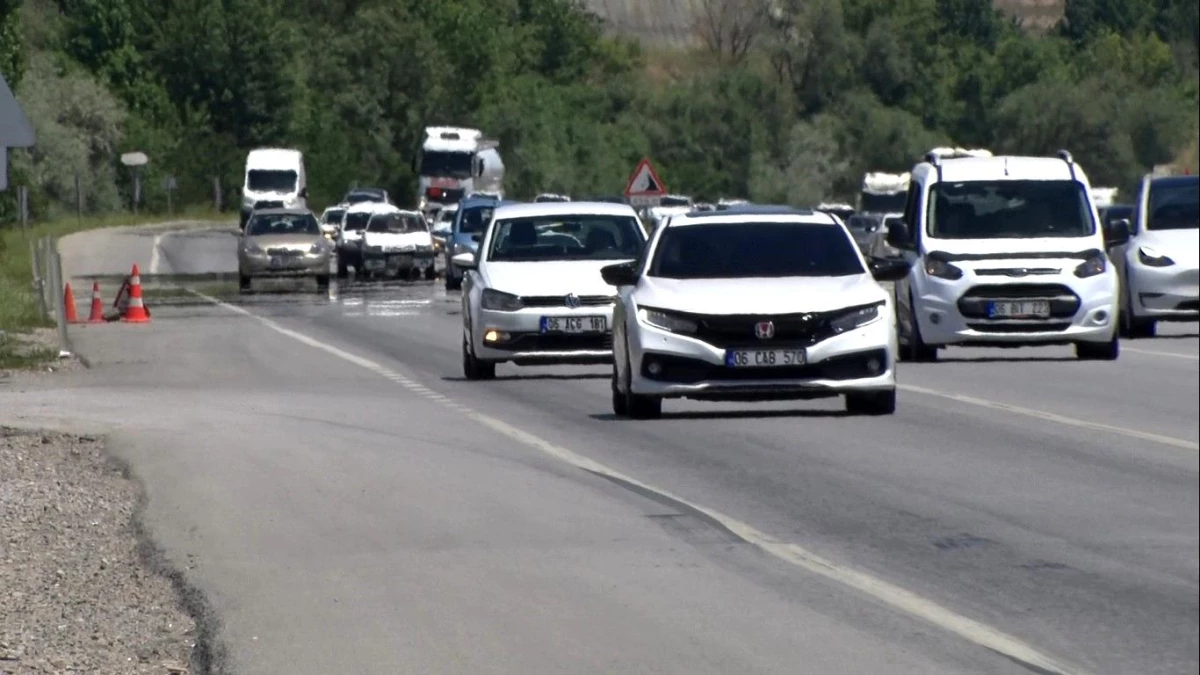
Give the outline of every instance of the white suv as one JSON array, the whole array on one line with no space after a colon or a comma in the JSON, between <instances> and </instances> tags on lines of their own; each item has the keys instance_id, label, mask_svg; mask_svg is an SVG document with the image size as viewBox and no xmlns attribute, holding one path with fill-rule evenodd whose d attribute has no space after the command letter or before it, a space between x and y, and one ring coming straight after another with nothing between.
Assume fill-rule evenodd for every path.
<instances>
[{"instance_id":1,"label":"white suv","mask_svg":"<svg viewBox=\"0 0 1200 675\"><path fill-rule=\"evenodd\" d=\"M1117 273L1106 254L1106 243L1086 174L1065 150L1056 157L997 156L989 157L930 154L912 170L904 218L890 226L886 241L914 263L908 276L895 286L901 357L915 361L935 361L939 347L951 345L1000 346L1074 344L1078 358L1112 360L1119 355L1118 318L1119 284Z\"/></svg>"}]
</instances>

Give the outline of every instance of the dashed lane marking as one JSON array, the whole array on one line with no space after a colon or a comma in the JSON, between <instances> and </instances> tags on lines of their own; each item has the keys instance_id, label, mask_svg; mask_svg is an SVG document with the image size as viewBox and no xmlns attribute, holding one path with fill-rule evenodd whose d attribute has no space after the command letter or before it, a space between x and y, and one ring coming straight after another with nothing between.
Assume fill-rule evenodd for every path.
<instances>
[{"instance_id":1,"label":"dashed lane marking","mask_svg":"<svg viewBox=\"0 0 1200 675\"><path fill-rule=\"evenodd\" d=\"M562 446L557 445L519 428L455 402L444 404L472 420L508 438L574 467L655 493L706 515L744 540L780 560L864 594L898 611L929 623L970 642L994 651L1049 675L1085 675L1084 671L1043 653L1013 636L955 612L935 602L894 584L824 558L795 543L782 541L744 522L645 483ZM425 391L424 398L438 402L436 395L405 374L282 326L276 322L192 289L186 289L192 294L226 310L252 318L274 331L354 364L410 389L417 387Z\"/></svg>"},{"instance_id":2,"label":"dashed lane marking","mask_svg":"<svg viewBox=\"0 0 1200 675\"><path fill-rule=\"evenodd\" d=\"M1049 421L1068 426L1112 433L1141 440L1189 450L1200 450L1200 443L1192 441L1119 426L1084 420L967 395L944 392L914 385L898 384L897 389L950 400L962 403Z\"/></svg>"},{"instance_id":3,"label":"dashed lane marking","mask_svg":"<svg viewBox=\"0 0 1200 675\"><path fill-rule=\"evenodd\" d=\"M161 261L161 241L169 233L158 233L153 237L151 255L148 268L148 273L153 275L159 273L159 268Z\"/></svg>"},{"instance_id":4,"label":"dashed lane marking","mask_svg":"<svg viewBox=\"0 0 1200 675\"><path fill-rule=\"evenodd\" d=\"M1119 348L1124 352L1129 352L1138 354L1183 359L1185 360L1200 361L1200 356L1194 355L1154 350L1150 350L1128 347L1123 345Z\"/></svg>"}]
</instances>

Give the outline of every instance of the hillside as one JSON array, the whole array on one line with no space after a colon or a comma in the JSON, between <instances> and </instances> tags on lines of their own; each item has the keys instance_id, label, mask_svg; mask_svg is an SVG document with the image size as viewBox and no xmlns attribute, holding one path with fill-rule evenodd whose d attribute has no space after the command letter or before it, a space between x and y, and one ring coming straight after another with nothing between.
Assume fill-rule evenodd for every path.
<instances>
[{"instance_id":1,"label":"hillside","mask_svg":"<svg viewBox=\"0 0 1200 675\"><path fill-rule=\"evenodd\" d=\"M683 46L695 41L697 19L703 15L706 7L732 0L583 0L586 6L605 20L611 33L637 38L645 44L661 47ZM1053 25L1061 17L1065 0L994 0L996 6L1021 20L1023 25L1035 30L1043 30Z\"/></svg>"}]
</instances>

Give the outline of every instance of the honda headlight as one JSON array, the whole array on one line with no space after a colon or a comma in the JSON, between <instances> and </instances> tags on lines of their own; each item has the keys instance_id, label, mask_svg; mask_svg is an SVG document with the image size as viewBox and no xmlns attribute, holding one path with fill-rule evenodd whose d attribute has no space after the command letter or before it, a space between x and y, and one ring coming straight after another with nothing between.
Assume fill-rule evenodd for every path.
<instances>
[{"instance_id":1,"label":"honda headlight","mask_svg":"<svg viewBox=\"0 0 1200 675\"><path fill-rule=\"evenodd\" d=\"M1154 249L1148 246L1141 246L1138 251L1139 261L1144 265L1152 267L1166 267L1176 264L1173 260L1167 256L1160 253Z\"/></svg>"},{"instance_id":2,"label":"honda headlight","mask_svg":"<svg viewBox=\"0 0 1200 675\"><path fill-rule=\"evenodd\" d=\"M946 261L935 258L926 258L924 264L924 268L927 275L948 280L959 280L964 274L962 269Z\"/></svg>"},{"instance_id":3,"label":"honda headlight","mask_svg":"<svg viewBox=\"0 0 1200 675\"><path fill-rule=\"evenodd\" d=\"M875 304L852 309L836 317L830 321L830 327L835 334L840 334L871 323L879 319L881 315L880 311L884 303L880 302Z\"/></svg>"},{"instance_id":4,"label":"honda headlight","mask_svg":"<svg viewBox=\"0 0 1200 675\"><path fill-rule=\"evenodd\" d=\"M519 296L502 292L492 289L484 289L482 295L481 305L483 309L499 311L516 311L522 308L523 304Z\"/></svg>"},{"instance_id":5,"label":"honda headlight","mask_svg":"<svg viewBox=\"0 0 1200 675\"><path fill-rule=\"evenodd\" d=\"M1074 271L1075 276L1082 278L1087 278L1101 274L1107 271L1107 258L1102 252L1096 251L1083 262L1076 267Z\"/></svg>"},{"instance_id":6,"label":"honda headlight","mask_svg":"<svg viewBox=\"0 0 1200 675\"><path fill-rule=\"evenodd\" d=\"M672 332L686 334L695 334L698 329L698 322L672 313L650 308L641 308L638 315L642 321L650 325Z\"/></svg>"}]
</instances>

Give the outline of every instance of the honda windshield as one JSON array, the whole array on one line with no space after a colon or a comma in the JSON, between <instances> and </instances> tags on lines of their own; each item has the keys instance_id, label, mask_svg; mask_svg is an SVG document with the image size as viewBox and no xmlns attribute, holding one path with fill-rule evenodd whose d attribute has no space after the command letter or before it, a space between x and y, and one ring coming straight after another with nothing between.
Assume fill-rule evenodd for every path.
<instances>
[{"instance_id":1,"label":"honda windshield","mask_svg":"<svg viewBox=\"0 0 1200 675\"><path fill-rule=\"evenodd\" d=\"M1155 184L1151 183L1147 215L1148 219L1146 230L1180 230L1200 228L1200 177L1193 177L1189 179L1171 179Z\"/></svg>"},{"instance_id":2,"label":"honda windshield","mask_svg":"<svg viewBox=\"0 0 1200 675\"><path fill-rule=\"evenodd\" d=\"M735 222L731 223L670 226L662 233L648 275L674 279L729 279L759 277L832 277L865 274L855 245L842 228L827 224L763 222Z\"/></svg>"},{"instance_id":3,"label":"honda windshield","mask_svg":"<svg viewBox=\"0 0 1200 675\"><path fill-rule=\"evenodd\" d=\"M949 182L935 184L930 192L927 229L931 237L942 239L993 239L1083 237L1094 234L1095 228L1086 188L1080 182L1069 180L998 180L992 181Z\"/></svg>"},{"instance_id":4,"label":"honda windshield","mask_svg":"<svg viewBox=\"0 0 1200 675\"><path fill-rule=\"evenodd\" d=\"M637 258L641 252L644 240L643 231L633 216L605 215L561 215L506 219L496 222L488 257L489 261L520 262L580 260L619 260Z\"/></svg>"},{"instance_id":5,"label":"honda windshield","mask_svg":"<svg viewBox=\"0 0 1200 675\"><path fill-rule=\"evenodd\" d=\"M298 178L297 172L290 170L267 170L253 169L247 172L246 189L253 192L265 192L288 193L295 189Z\"/></svg>"}]
</instances>

